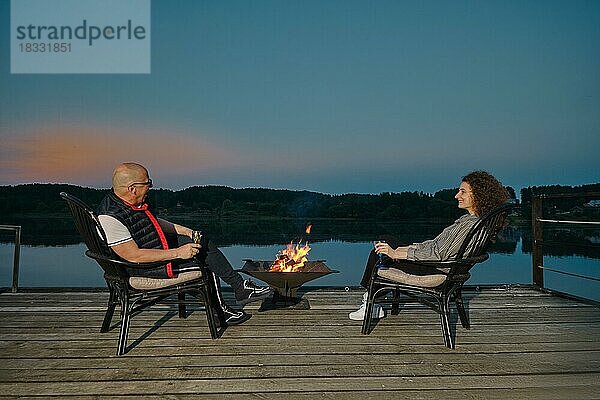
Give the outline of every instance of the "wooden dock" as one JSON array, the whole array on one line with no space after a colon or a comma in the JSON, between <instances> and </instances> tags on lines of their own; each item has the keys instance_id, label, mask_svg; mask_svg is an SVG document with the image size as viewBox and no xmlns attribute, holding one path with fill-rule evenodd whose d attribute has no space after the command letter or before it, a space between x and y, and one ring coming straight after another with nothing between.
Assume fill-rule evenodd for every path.
<instances>
[{"instance_id":1,"label":"wooden dock","mask_svg":"<svg viewBox=\"0 0 600 400\"><path fill-rule=\"evenodd\" d=\"M325 289L302 292L311 305L311 310L283 309L259 312L256 303L245 308L254 315L244 325L228 328L220 339L211 341L203 311L192 312L187 319L178 319L175 305L159 305L133 319L129 343L134 345L124 357L115 356L118 326L104 335L99 332L107 296L107 292L32 292L0 294L0 397L153 398L187 398L298 399L329 398L356 399L390 398L431 399L465 398L506 399L561 399L600 398L600 308L521 287L507 287L467 291L465 295L472 325L470 330L456 326L457 349L444 348L437 315L415 303L407 304L398 315L382 319L370 336L360 334L360 322L348 320L347 315L359 302L363 292Z\"/></svg>"}]
</instances>

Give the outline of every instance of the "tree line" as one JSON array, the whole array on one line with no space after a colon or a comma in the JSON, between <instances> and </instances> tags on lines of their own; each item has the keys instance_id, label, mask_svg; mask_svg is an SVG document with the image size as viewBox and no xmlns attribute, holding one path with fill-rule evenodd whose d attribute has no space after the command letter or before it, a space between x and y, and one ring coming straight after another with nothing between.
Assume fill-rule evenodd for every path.
<instances>
[{"instance_id":1,"label":"tree line","mask_svg":"<svg viewBox=\"0 0 600 400\"><path fill-rule=\"evenodd\" d=\"M539 195L572 194L583 194L582 196L574 197L554 198L542 201L542 215L547 218L559 216L566 213L572 216L580 216L584 218L595 218L600 216L600 207L590 202L600 200L598 196L600 193L600 183L589 184L575 186L557 185L535 186L521 189L521 193L522 213L525 218L530 219L531 215L533 197Z\"/></svg>"},{"instance_id":2,"label":"tree line","mask_svg":"<svg viewBox=\"0 0 600 400\"><path fill-rule=\"evenodd\" d=\"M194 186L182 190L154 189L149 192L148 202L156 208L161 215L189 216L206 218L233 219L269 217L288 218L330 218L398 220L427 219L455 219L464 212L458 209L454 198L457 188L439 190L433 194L421 192L386 192L378 194L326 194L308 191L256 188L244 188L240 189L223 186ZM0 186L0 224L8 217L46 215L64 216L68 214L66 204L59 196L60 191L64 191L80 198L94 209L110 190L83 187L65 184L24 184ZM521 188L521 197L524 213L529 211L533 194L547 193L600 192L600 183L573 187L558 185ZM582 205L587 199L562 199L558 202L561 210L567 211ZM512 198L516 198L514 189L508 187Z\"/></svg>"},{"instance_id":3,"label":"tree line","mask_svg":"<svg viewBox=\"0 0 600 400\"><path fill-rule=\"evenodd\" d=\"M457 209L454 197L455 189L446 189L433 194L421 192L412 192L369 194L346 194L336 195L307 191L255 188L238 189L224 186L194 186L182 190L154 189L149 192L147 201L157 209L161 215L191 215L209 218L245 218L268 217L301 218L335 218L368 219L378 218L411 219L418 217L429 218L455 218L462 213ZM96 189L64 184L25 184L12 186L0 186L0 216L66 215L68 211L65 202L58 196L61 191L67 192L81 199L94 209L110 189Z\"/></svg>"}]
</instances>

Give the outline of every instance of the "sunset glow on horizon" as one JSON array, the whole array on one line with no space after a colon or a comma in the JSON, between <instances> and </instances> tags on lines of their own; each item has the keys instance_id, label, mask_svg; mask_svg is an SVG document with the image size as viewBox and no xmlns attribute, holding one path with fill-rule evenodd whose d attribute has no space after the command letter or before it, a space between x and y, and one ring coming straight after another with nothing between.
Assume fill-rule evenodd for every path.
<instances>
[{"instance_id":1,"label":"sunset glow on horizon","mask_svg":"<svg viewBox=\"0 0 600 400\"><path fill-rule=\"evenodd\" d=\"M37 128L27 132L17 133L4 141L3 146L8 156L0 160L0 183L11 184L32 182L49 183L73 183L85 185L109 185L112 171L120 162L133 161L138 162L158 171L163 170L173 173L191 172L195 169L207 171L235 166L237 157L229 150L210 143L200 138L171 132L165 133L119 129L115 127L84 126L63 128Z\"/></svg>"}]
</instances>

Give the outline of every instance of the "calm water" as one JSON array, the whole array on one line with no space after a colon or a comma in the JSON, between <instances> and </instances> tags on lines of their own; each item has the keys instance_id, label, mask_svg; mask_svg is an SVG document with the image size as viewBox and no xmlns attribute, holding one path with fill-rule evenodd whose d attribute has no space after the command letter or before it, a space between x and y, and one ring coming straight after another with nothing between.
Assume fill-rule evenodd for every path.
<instances>
[{"instance_id":1,"label":"calm water","mask_svg":"<svg viewBox=\"0 0 600 400\"><path fill-rule=\"evenodd\" d=\"M101 271L96 263L84 256L84 244L74 244L59 246L39 246L25 245L21 247L20 280L20 287L105 287ZM311 243L310 260L324 259L329 267L341 272L326 276L311 282L310 286L357 286L362 275L365 261L372 246L372 241L355 241L328 240ZM532 280L531 263L531 255L523 252L523 241L520 237L506 245L500 244L500 250L491 254L490 259L474 268L469 284L494 284L517 283L529 284ZM545 277L546 286L553 289L600 301L600 286L598 282L583 280L568 276L546 272ZM236 269L242 266L244 258L271 260L283 245L279 244L257 245L241 244L221 246L222 250ZM574 255L567 256L545 256L544 261L546 266L588 276L598 277L600 259ZM0 287L10 287L12 280L12 260L14 246L10 243L0 243Z\"/></svg>"}]
</instances>

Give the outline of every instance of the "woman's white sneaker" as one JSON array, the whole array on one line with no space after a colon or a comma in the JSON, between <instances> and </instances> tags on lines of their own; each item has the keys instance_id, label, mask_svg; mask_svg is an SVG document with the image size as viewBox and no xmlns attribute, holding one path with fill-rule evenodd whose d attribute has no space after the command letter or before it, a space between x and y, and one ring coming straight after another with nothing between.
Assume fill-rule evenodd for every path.
<instances>
[{"instance_id":1,"label":"woman's white sneaker","mask_svg":"<svg viewBox=\"0 0 600 400\"><path fill-rule=\"evenodd\" d=\"M366 303L363 303L358 310L349 313L349 318L352 320L363 320L365 315ZM382 306L378 304L374 304L372 313L372 317L377 319L385 317L385 312Z\"/></svg>"}]
</instances>

